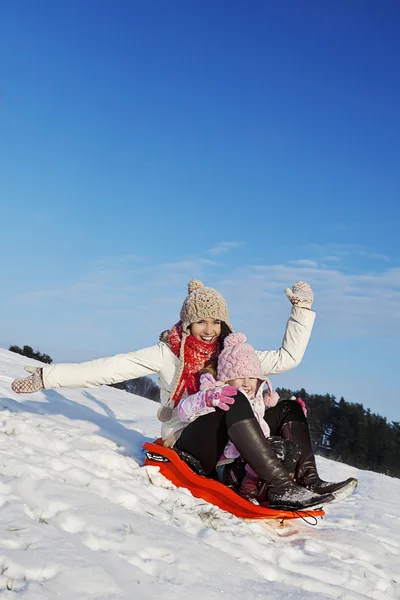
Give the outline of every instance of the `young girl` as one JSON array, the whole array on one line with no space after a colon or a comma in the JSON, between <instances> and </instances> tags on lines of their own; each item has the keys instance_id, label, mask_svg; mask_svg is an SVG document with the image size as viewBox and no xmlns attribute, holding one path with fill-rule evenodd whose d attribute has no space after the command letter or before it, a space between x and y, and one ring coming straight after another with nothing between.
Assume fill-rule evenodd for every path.
<instances>
[{"instance_id":1,"label":"young girl","mask_svg":"<svg viewBox=\"0 0 400 600\"><path fill-rule=\"evenodd\" d=\"M243 333L231 333L225 340L223 349L218 360L217 374L212 362L208 363L200 379L201 391L181 400L178 406L178 413L182 421L187 423L218 409L227 411L234 402L234 397L238 390L246 396L264 435L277 456L292 477L300 454L296 444L291 441L277 437L270 437L270 429L264 418L265 409L277 405L279 397L272 389L269 379L263 375L260 362L252 346L246 343L247 339ZM253 468L240 459L240 453L229 439L217 464L217 472L222 482L233 487L244 497L250 500L262 499L263 482ZM266 393L264 385L268 386Z\"/></svg>"}]
</instances>

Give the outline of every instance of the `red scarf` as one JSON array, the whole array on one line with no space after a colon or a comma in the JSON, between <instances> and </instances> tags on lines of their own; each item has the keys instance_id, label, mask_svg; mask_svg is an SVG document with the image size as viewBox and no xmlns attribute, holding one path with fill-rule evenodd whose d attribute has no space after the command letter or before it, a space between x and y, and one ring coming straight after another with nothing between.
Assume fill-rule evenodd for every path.
<instances>
[{"instance_id":1,"label":"red scarf","mask_svg":"<svg viewBox=\"0 0 400 600\"><path fill-rule=\"evenodd\" d=\"M209 360L216 358L219 354L220 350L220 344L219 339L212 344L207 343L197 339L191 333L186 337L184 349L184 361L183 370L174 392L172 399L176 408L186 389L188 396L199 391L200 385L200 376L199 372ZM173 327L169 333L169 342L172 352L178 357L180 357L180 350L183 332L181 322L179 322Z\"/></svg>"}]
</instances>

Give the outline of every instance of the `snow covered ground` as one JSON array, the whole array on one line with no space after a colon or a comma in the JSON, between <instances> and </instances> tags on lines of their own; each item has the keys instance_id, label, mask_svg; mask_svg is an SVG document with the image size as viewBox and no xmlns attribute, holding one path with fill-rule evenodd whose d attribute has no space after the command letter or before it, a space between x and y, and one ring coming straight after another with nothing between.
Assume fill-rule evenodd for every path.
<instances>
[{"instance_id":1,"label":"snow covered ground","mask_svg":"<svg viewBox=\"0 0 400 600\"><path fill-rule=\"evenodd\" d=\"M345 600L368 598L382 600L400 598L400 480L318 458L320 471L327 479L338 480L353 475L359 477L359 489L350 499L326 507L326 517L314 527L299 520L283 524L244 522L194 498L186 490L177 490L159 474L156 467L143 467L142 442L158 436L157 403L108 387L86 390L62 389L25 396L14 395L9 386L15 377L24 375L23 365L40 363L0 349L0 598L106 600L155 599L210 599L233 598L243 600L269 597L276 600L337 598Z\"/></svg>"}]
</instances>

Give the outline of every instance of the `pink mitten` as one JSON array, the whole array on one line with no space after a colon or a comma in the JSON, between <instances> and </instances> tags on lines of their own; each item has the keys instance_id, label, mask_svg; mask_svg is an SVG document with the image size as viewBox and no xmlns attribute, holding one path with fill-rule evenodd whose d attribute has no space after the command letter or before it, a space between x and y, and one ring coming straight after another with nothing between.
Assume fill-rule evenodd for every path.
<instances>
[{"instance_id":1,"label":"pink mitten","mask_svg":"<svg viewBox=\"0 0 400 600\"><path fill-rule=\"evenodd\" d=\"M42 368L36 368L34 373L31 376L14 380L11 386L12 390L17 393L22 394L34 393L43 390L44 388L42 376Z\"/></svg>"},{"instance_id":2,"label":"pink mitten","mask_svg":"<svg viewBox=\"0 0 400 600\"><path fill-rule=\"evenodd\" d=\"M219 408L225 411L229 410L230 406L234 403L235 399L231 396L235 396L237 392L237 387L227 385L222 387L218 387L211 390L207 390L205 393L205 400L206 406Z\"/></svg>"},{"instance_id":3,"label":"pink mitten","mask_svg":"<svg viewBox=\"0 0 400 600\"><path fill-rule=\"evenodd\" d=\"M307 416L307 408L305 403L300 397L295 400L300 404L300 405L302 409L305 416Z\"/></svg>"},{"instance_id":4,"label":"pink mitten","mask_svg":"<svg viewBox=\"0 0 400 600\"><path fill-rule=\"evenodd\" d=\"M313 293L311 286L307 283L303 281L299 281L293 285L292 289L286 288L285 292L290 301L292 305L297 306L301 308L311 309L314 298Z\"/></svg>"}]
</instances>

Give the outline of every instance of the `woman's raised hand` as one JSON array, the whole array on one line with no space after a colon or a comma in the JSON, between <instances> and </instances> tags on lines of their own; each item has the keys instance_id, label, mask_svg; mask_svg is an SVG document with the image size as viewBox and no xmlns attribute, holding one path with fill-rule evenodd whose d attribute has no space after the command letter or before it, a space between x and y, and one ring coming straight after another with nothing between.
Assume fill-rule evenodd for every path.
<instances>
[{"instance_id":1,"label":"woman's raised hand","mask_svg":"<svg viewBox=\"0 0 400 600\"><path fill-rule=\"evenodd\" d=\"M286 287L285 293L294 307L295 306L302 308L311 309L314 298L313 292L311 286L307 283L303 281L299 281L293 285L291 289Z\"/></svg>"},{"instance_id":2,"label":"woman's raised hand","mask_svg":"<svg viewBox=\"0 0 400 600\"><path fill-rule=\"evenodd\" d=\"M205 400L206 406L219 408L225 411L229 410L230 406L236 401L234 397L237 393L237 388L233 386L226 385L226 386L214 388L206 391L205 394Z\"/></svg>"}]
</instances>

